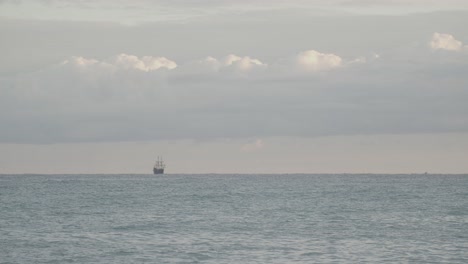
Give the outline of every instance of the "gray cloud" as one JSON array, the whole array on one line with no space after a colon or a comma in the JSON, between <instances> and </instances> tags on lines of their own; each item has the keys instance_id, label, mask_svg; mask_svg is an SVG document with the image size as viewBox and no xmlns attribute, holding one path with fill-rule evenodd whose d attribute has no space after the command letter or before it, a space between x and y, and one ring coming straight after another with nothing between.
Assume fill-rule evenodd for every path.
<instances>
[{"instance_id":1,"label":"gray cloud","mask_svg":"<svg viewBox=\"0 0 468 264\"><path fill-rule=\"evenodd\" d=\"M206 1L198 7L209 7L209 15L183 10L199 17L189 20L166 20L129 26L111 22L56 21L57 17L48 16L46 20L17 20L4 18L0 20L0 104L0 142L28 142L33 143L170 139L206 139L230 137L261 138L275 136L302 136L409 133L465 132L467 128L467 53L443 49L431 50L429 45L434 33L449 34L463 45L468 42L465 26L468 16L466 11L383 16L346 14L315 9L293 7L263 9L240 2L235 8L225 7L222 1ZM169 6L168 13L174 15L171 8L193 5L184 1L174 2L157 2ZM100 6L88 9L107 19ZM80 7L68 4L73 10L96 4L84 1ZM119 5L104 1L98 5L110 4L119 10ZM279 1L273 6L282 7L289 3ZM328 5L340 6L337 1Z\"/></svg>"},{"instance_id":2,"label":"gray cloud","mask_svg":"<svg viewBox=\"0 0 468 264\"><path fill-rule=\"evenodd\" d=\"M386 14L395 15L436 12L441 11L451 11L468 10L468 2L460 0L433 1L415 0L328 0L317 0L313 1L301 0L288 1L284 0L254 0L246 1L242 0L234 1L221 0L217 1L207 0L196 1L176 0L141 0L137 1L123 0L102 0L98 1L82 0L32 0L28 1L14 0L4 0L0 2L4 6L0 11L0 17L15 19L21 19L51 21L90 21L113 22L125 25L136 25L154 22L166 22L187 23L195 21L204 21L219 17L231 16L235 17L240 15L254 20L260 19L251 14L261 12L266 13L279 12L287 15L287 11L294 13L305 13L316 16L331 16L351 14L365 14L369 15Z\"/></svg>"},{"instance_id":3,"label":"gray cloud","mask_svg":"<svg viewBox=\"0 0 468 264\"><path fill-rule=\"evenodd\" d=\"M294 10L286 9L275 11L257 11L219 16L209 17L187 23L152 23L129 27L107 22L44 21L0 19L0 33L2 37L0 44L0 75L15 73L40 69L74 55L90 58L104 59L122 53L143 56L149 54L161 54L176 61L192 61L210 55L219 58L228 54L253 55L256 59L268 63L278 58L312 49L325 53L339 54L343 58L353 58L358 54L368 55L375 52L380 54L400 49L404 52L408 47L425 46L434 32L448 32L464 43L468 43L466 35L467 12L443 12L405 16L360 16L350 15L330 16L314 15L305 10Z\"/></svg>"},{"instance_id":4,"label":"gray cloud","mask_svg":"<svg viewBox=\"0 0 468 264\"><path fill-rule=\"evenodd\" d=\"M344 0L340 1L345 5L369 5L373 6L384 5L392 5L409 6L413 5L422 6L429 6L450 7L455 7L453 6L462 7L467 7L468 5L465 0L447 0L442 2L438 0Z\"/></svg>"},{"instance_id":5,"label":"gray cloud","mask_svg":"<svg viewBox=\"0 0 468 264\"><path fill-rule=\"evenodd\" d=\"M434 53L426 45L414 51L413 56L401 59L386 53L379 58L367 58L365 62L353 63L334 54L325 54L315 51L303 52L266 63L251 56L229 56L182 62L160 57L121 55L102 60L76 57L37 72L6 77L1 80L0 119L3 128L0 134L0 141L41 143L50 142L115 141L173 139L201 139L247 137L345 135L360 134L464 132L468 130L468 108L465 103L468 98L466 73L468 69L466 57L445 53ZM296 60L297 56L312 56L313 67ZM300 72L297 67L304 67Z\"/></svg>"},{"instance_id":6,"label":"gray cloud","mask_svg":"<svg viewBox=\"0 0 468 264\"><path fill-rule=\"evenodd\" d=\"M265 5L266 0L239 0L234 2L226 0L200 0L196 1L190 0L141 0L137 1L125 0L102 0L98 1L88 0L31 0L27 1L17 0L1 0L0 3L20 3L25 4L34 2L49 5L67 5L80 7L87 6L98 6L102 5L115 6L140 6L151 5L174 6L180 7L195 6L211 7L228 6L232 7L239 6L245 6L262 5L266 8L271 8L276 5L289 6L313 6L336 5L351 5L366 6L371 5L375 6L382 5L401 5L408 6L408 5L449 7L453 6L462 7L467 7L468 5L465 0L446 0L442 2L438 0L316 0L312 1L306 0L268 0L269 5Z\"/></svg>"}]
</instances>

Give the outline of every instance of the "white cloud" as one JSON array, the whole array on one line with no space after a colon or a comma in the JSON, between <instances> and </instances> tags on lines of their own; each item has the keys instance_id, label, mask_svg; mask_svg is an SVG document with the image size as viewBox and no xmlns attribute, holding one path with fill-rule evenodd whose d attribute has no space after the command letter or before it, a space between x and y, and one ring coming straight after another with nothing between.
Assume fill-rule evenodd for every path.
<instances>
[{"instance_id":1,"label":"white cloud","mask_svg":"<svg viewBox=\"0 0 468 264\"><path fill-rule=\"evenodd\" d=\"M80 56L73 56L61 63L64 64L69 64L75 66L81 67L85 67L98 64L99 62L98 60L85 58Z\"/></svg>"},{"instance_id":2,"label":"white cloud","mask_svg":"<svg viewBox=\"0 0 468 264\"><path fill-rule=\"evenodd\" d=\"M198 60L185 62L179 64L165 57L160 57L146 56L140 57L123 53L106 60L99 60L92 58L88 58L77 56L73 56L62 62L62 65L69 66L82 70L89 70L101 72L109 72L134 70L144 72L149 72L161 70L169 70L172 75L180 77L186 75L196 76L197 75L201 76L216 74L220 76L229 76L236 77L255 76L270 77L287 76L291 73L312 74L315 72L328 71L345 66L350 66L354 64L362 64L368 61L366 57L358 57L354 59L346 61L339 56L331 53L324 53L314 50L307 50L300 53L293 57L280 59L273 63L274 69L271 70L268 64L250 56L239 56L234 54L230 54L219 59L211 56ZM371 57L371 61L375 59Z\"/></svg>"},{"instance_id":3,"label":"white cloud","mask_svg":"<svg viewBox=\"0 0 468 264\"><path fill-rule=\"evenodd\" d=\"M230 54L220 59L210 56L200 60L183 63L175 73L180 76L186 74L192 75L219 74L223 76L245 77L246 76L266 78L289 77L303 74L308 75L324 71L330 71L345 66L350 66L354 64L362 64L368 61L366 57L360 57L346 61L339 56L331 53L324 53L314 50L308 50L299 53L295 56L287 58L279 58L270 65L258 59L247 56L239 56L234 54ZM375 60L374 56L370 61Z\"/></svg>"},{"instance_id":4,"label":"white cloud","mask_svg":"<svg viewBox=\"0 0 468 264\"><path fill-rule=\"evenodd\" d=\"M464 48L462 42L454 38L454 36L447 34L435 32L432 37L431 41L429 43L430 48L433 50L441 50L456 51L460 51Z\"/></svg>"},{"instance_id":5,"label":"white cloud","mask_svg":"<svg viewBox=\"0 0 468 264\"><path fill-rule=\"evenodd\" d=\"M201 60L197 61L196 64L198 64L200 66L208 67L213 70L217 70L218 69L220 64L218 60L216 58L209 56Z\"/></svg>"},{"instance_id":6,"label":"white cloud","mask_svg":"<svg viewBox=\"0 0 468 264\"><path fill-rule=\"evenodd\" d=\"M264 63L257 59L252 58L248 56L242 57L234 54L230 54L220 59L209 56L203 59L195 61L190 61L185 63L181 65L177 72L179 76L187 74L190 75L198 75L202 76L208 74L234 74L234 76L248 76L249 74L268 69L268 65Z\"/></svg>"},{"instance_id":7,"label":"white cloud","mask_svg":"<svg viewBox=\"0 0 468 264\"><path fill-rule=\"evenodd\" d=\"M175 62L164 57L159 57L145 56L140 58L136 56L122 53L108 60L100 61L96 59L90 58L86 58L79 56L73 56L66 60L61 63L64 65L75 67L83 69L95 67L104 68L111 70L119 70L117 69L126 70L137 70L147 72L163 69L172 70L178 66Z\"/></svg>"},{"instance_id":8,"label":"white cloud","mask_svg":"<svg viewBox=\"0 0 468 264\"><path fill-rule=\"evenodd\" d=\"M268 66L260 61L261 60L251 58L248 56L240 57L236 55L232 54L231 54L227 56L222 60L222 64L226 67L231 67L238 71L244 72L252 70L265 68Z\"/></svg>"},{"instance_id":9,"label":"white cloud","mask_svg":"<svg viewBox=\"0 0 468 264\"><path fill-rule=\"evenodd\" d=\"M302 70L309 71L324 71L333 69L342 66L343 61L341 57L334 54L328 53L321 53L315 50L310 50L299 53L296 57L295 62Z\"/></svg>"},{"instance_id":10,"label":"white cloud","mask_svg":"<svg viewBox=\"0 0 468 264\"><path fill-rule=\"evenodd\" d=\"M55 68L63 70L83 72L88 72L93 74L91 75L98 75L106 73L112 73L118 69L116 65L105 61L100 61L96 59L91 58L87 58L80 56L73 56L63 61L60 65L55 65Z\"/></svg>"},{"instance_id":11,"label":"white cloud","mask_svg":"<svg viewBox=\"0 0 468 264\"><path fill-rule=\"evenodd\" d=\"M352 59L344 59L338 55L331 53L324 53L312 49L300 52L294 56L278 60L271 65L268 77L281 78L296 78L300 76L314 76L317 74L324 72L328 72L342 68L349 68L354 65L363 64L376 59L372 58L370 61L365 57L359 57Z\"/></svg>"},{"instance_id":12,"label":"white cloud","mask_svg":"<svg viewBox=\"0 0 468 264\"><path fill-rule=\"evenodd\" d=\"M176 68L178 66L175 62L168 59L164 57L159 57L145 56L141 58L137 57L138 56L124 54L120 54L115 57L113 61L115 66L127 69L132 69L130 68L136 69L147 72L164 68L171 70Z\"/></svg>"}]
</instances>

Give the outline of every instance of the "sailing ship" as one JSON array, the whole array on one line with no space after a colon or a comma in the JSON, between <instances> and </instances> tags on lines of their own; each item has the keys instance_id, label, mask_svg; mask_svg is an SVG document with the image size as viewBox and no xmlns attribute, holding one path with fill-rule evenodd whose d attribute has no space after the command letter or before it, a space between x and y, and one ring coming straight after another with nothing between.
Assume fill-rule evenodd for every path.
<instances>
[{"instance_id":1,"label":"sailing ship","mask_svg":"<svg viewBox=\"0 0 468 264\"><path fill-rule=\"evenodd\" d=\"M165 165L163 159L162 161L162 157L159 157L158 155L158 157L153 168L153 173L156 174L164 174Z\"/></svg>"}]
</instances>

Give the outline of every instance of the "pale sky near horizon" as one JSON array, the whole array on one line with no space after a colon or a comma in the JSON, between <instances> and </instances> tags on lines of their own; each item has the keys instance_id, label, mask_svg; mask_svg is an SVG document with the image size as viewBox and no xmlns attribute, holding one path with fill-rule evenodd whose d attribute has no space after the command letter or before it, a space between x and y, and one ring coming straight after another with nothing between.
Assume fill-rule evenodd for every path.
<instances>
[{"instance_id":1,"label":"pale sky near horizon","mask_svg":"<svg viewBox=\"0 0 468 264\"><path fill-rule=\"evenodd\" d=\"M150 173L156 156L165 156L168 173L424 173L468 173L468 1L379 0L253 1L124 0L80 1L39 0L35 1L0 0L0 173Z\"/></svg>"}]
</instances>

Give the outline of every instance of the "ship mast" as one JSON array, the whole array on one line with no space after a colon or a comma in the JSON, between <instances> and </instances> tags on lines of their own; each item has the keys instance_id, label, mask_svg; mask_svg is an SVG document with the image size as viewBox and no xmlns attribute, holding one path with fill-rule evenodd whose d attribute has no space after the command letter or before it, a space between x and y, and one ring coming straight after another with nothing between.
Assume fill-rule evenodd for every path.
<instances>
[{"instance_id":1,"label":"ship mast","mask_svg":"<svg viewBox=\"0 0 468 264\"><path fill-rule=\"evenodd\" d=\"M154 166L156 168L163 168L165 167L164 163L162 159L162 157L158 156L156 162Z\"/></svg>"}]
</instances>

